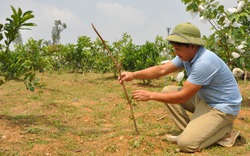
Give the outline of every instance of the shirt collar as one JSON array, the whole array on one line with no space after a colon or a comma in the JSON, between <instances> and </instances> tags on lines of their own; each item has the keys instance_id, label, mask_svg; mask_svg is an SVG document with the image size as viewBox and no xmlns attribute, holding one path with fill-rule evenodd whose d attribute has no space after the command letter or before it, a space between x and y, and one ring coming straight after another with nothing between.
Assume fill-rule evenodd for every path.
<instances>
[{"instance_id":1,"label":"shirt collar","mask_svg":"<svg viewBox=\"0 0 250 156\"><path fill-rule=\"evenodd\" d=\"M204 52L204 48L205 47L201 46L200 47L196 53L194 57L190 62L191 64L195 62L203 53Z\"/></svg>"}]
</instances>

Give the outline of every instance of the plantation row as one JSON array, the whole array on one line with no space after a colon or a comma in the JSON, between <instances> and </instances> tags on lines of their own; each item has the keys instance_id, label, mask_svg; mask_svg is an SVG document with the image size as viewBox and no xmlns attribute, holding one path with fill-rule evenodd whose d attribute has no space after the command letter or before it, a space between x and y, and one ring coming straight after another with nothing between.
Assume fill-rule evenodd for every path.
<instances>
[{"instance_id":1,"label":"plantation row","mask_svg":"<svg viewBox=\"0 0 250 156\"><path fill-rule=\"evenodd\" d=\"M1 67L2 72L10 71L7 76L7 80L8 79L18 78L28 71L37 71L41 72L55 70L55 71L64 70L68 70L73 72L77 72L84 73L91 71L101 72L104 73L112 71L114 66L107 52L104 48L100 40L96 39L93 43L88 36L79 36L76 44L69 44L65 45L59 44L46 46L48 45L43 44L43 40L38 40L30 39L25 45L17 44L15 46L15 50L11 52L7 52L5 55L2 51L2 55L8 56L4 62ZM132 39L126 34L124 34L122 40L116 42L109 46L113 56L119 62L121 62L121 65L124 70L136 70L145 68L160 63L164 59L166 59L165 55L161 55L164 47L166 47L166 42L160 37L156 39L156 43L147 42L143 45L139 46L132 43Z\"/></svg>"},{"instance_id":2,"label":"plantation row","mask_svg":"<svg viewBox=\"0 0 250 156\"><path fill-rule=\"evenodd\" d=\"M71 44L63 45L59 43L60 33L67 26L63 23L63 29L58 28L58 24L62 24L60 20L55 22L56 26L53 32L59 32L51 35L54 36L53 40L58 41L50 44L42 39L40 40L29 39L27 43L23 44L20 41L20 30L29 28L36 25L35 23L29 23L28 21L35 17L31 11L22 12L20 8L16 9L11 6L12 12L11 18L6 18L7 23L0 25L0 41L4 40L4 44L0 44L0 74L4 77L0 79L0 85L12 79L23 79L28 89L34 90L34 85L38 84L36 77L36 72L67 70L73 72L85 73L91 71L106 73L111 72L117 73L113 63L99 38L92 42L89 36L79 36L76 44ZM228 65L232 69L236 67L240 68L246 71L250 69L250 60L248 59L250 55L250 40L249 35L250 19L249 10L250 6L248 0L240 0L237 7L226 9L221 5L213 0L206 1L196 0L181 0L187 6L186 10L192 13L198 13L202 20L206 19L210 23L215 31L210 37L203 36L207 48L218 54ZM163 37L157 36L154 42L146 42L142 45L135 45L130 35L124 32L120 40L112 43L106 42L114 58L123 70L132 71L143 69L160 63L164 60L175 57L169 45ZM9 49L11 45L14 45L14 50Z\"/></svg>"}]
</instances>

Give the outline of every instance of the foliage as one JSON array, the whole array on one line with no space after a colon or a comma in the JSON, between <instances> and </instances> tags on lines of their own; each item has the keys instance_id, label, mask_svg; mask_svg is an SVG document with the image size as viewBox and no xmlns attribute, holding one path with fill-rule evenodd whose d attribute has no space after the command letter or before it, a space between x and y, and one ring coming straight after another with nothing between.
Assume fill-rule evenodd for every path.
<instances>
[{"instance_id":1,"label":"foliage","mask_svg":"<svg viewBox=\"0 0 250 156\"><path fill-rule=\"evenodd\" d=\"M155 64L159 64L163 61L167 60L171 60L174 56L172 52L170 51L173 51L170 46L170 43L169 45L167 41L166 43L166 39L165 41L162 36L156 36L154 43L155 45L155 50L160 54L158 62Z\"/></svg>"},{"instance_id":2,"label":"foliage","mask_svg":"<svg viewBox=\"0 0 250 156\"><path fill-rule=\"evenodd\" d=\"M17 11L12 5L11 8L13 13L11 16L11 18L7 18L5 19L9 22L4 25L4 27L1 23L0 30L1 30L0 40L4 39L2 33L4 33L6 40L4 41L6 46L5 50L6 54L9 50L9 47L10 45L16 38L19 33L20 30L24 29L29 30L28 26L29 27L32 26L36 26L36 24L32 23L27 23L27 21L35 17L34 16L32 13L32 11L28 11L23 13L21 9L19 7ZM3 27L3 29L2 31L1 27Z\"/></svg>"},{"instance_id":3,"label":"foliage","mask_svg":"<svg viewBox=\"0 0 250 156\"><path fill-rule=\"evenodd\" d=\"M122 37L122 39L117 42L114 43L114 45L118 50L119 48L119 59L121 63L120 63L123 69L129 71L135 71L136 66L136 62L137 56L136 56L138 52L139 48L139 46L135 46L137 45L133 44L133 41L131 37L131 36L126 33L124 33Z\"/></svg>"},{"instance_id":4,"label":"foliage","mask_svg":"<svg viewBox=\"0 0 250 156\"><path fill-rule=\"evenodd\" d=\"M78 68L80 68L84 73L92 70L95 60L95 53L92 52L92 45L91 38L86 36L82 36L78 38L77 44L75 49L76 55L77 57L77 55L81 58L76 58L78 64Z\"/></svg>"},{"instance_id":5,"label":"foliage","mask_svg":"<svg viewBox=\"0 0 250 156\"><path fill-rule=\"evenodd\" d=\"M65 55L65 51L66 51L69 49L65 50L65 46L60 44L52 45L47 45L47 41L43 42L44 45L42 47L43 54L42 54L48 62L49 65L51 65L47 68L52 69L55 71L60 71L64 64L65 64L65 60L64 55Z\"/></svg>"},{"instance_id":6,"label":"foliage","mask_svg":"<svg viewBox=\"0 0 250 156\"><path fill-rule=\"evenodd\" d=\"M34 74L36 71L43 72L44 72L44 69L46 69L50 70L51 68L50 63L46 57L42 47L42 40L39 40L37 41L31 38L28 41L25 45L26 46L20 46L20 50L18 47L15 51L21 50L20 51L20 53L19 57L21 57L23 63L21 65L26 71L27 72L32 70Z\"/></svg>"},{"instance_id":7,"label":"foliage","mask_svg":"<svg viewBox=\"0 0 250 156\"><path fill-rule=\"evenodd\" d=\"M164 59L164 55L161 55L161 54L163 50L167 45L167 43L162 37L158 36L156 37L155 42L152 42L146 41L146 43L142 45L137 45L133 44L131 36L124 32L123 37L120 41L114 43L115 47L119 47L120 50L118 59L120 59L122 67L124 70L131 71L141 70L158 64ZM148 84L151 81L147 81ZM145 83L146 83L144 79L143 81Z\"/></svg>"},{"instance_id":8,"label":"foliage","mask_svg":"<svg viewBox=\"0 0 250 156\"><path fill-rule=\"evenodd\" d=\"M120 55L122 63L122 66L124 70L133 71L144 69L158 64L164 59L164 55L160 56L163 50L165 46L166 47L167 42L163 40L163 38L158 36L156 37L155 42L151 42L147 41L146 42L145 44L139 46L132 43L132 40L130 36L126 34L124 34L122 42L120 44L122 48L121 49L122 53L121 51Z\"/></svg>"},{"instance_id":9,"label":"foliage","mask_svg":"<svg viewBox=\"0 0 250 156\"><path fill-rule=\"evenodd\" d=\"M20 32L18 30L22 28L22 26L33 26L36 24L30 23L23 23L27 20L34 17L31 11L24 13L25 19L24 21L21 16L22 12L20 8L18 12L12 7L14 14L12 17L14 20L9 19L10 23L19 19L20 20L18 28L12 28L12 24L0 25L1 32L6 31L8 35L6 36L7 40L5 41L6 45L6 51L0 53L1 62L0 63L1 72L4 73L6 81L16 78L24 77L24 80L26 87L33 91L34 90L33 85L39 85L38 81L35 77L36 71L43 72L47 70L52 70L59 71L62 69L68 69L71 71L81 73L86 73L92 71L105 73L113 71L115 77L117 73L117 69L114 64L110 59L108 52L104 48L99 38L94 41L91 41L90 37L84 36L79 36L76 44L68 44L66 45L58 44L60 39L60 34L67 26L59 20L55 20L55 25L52 29L52 43L49 41L29 39L27 43L23 45ZM110 44L106 42L113 56L117 61L123 70L133 71L143 69L158 64L164 59L160 54L166 46L166 41L161 37L157 36L155 42L155 43L147 41L144 45L135 45L130 35L124 33L121 39ZM9 52L9 44L15 40L16 43L14 52ZM0 32L0 39L3 39L3 34ZM5 46L1 45L1 49L5 48ZM11 36L11 32L15 34Z\"/></svg>"},{"instance_id":10,"label":"foliage","mask_svg":"<svg viewBox=\"0 0 250 156\"><path fill-rule=\"evenodd\" d=\"M81 72L83 73L92 70L94 63L95 58L93 53L91 51L92 47L92 43L90 37L84 36L80 36L79 38L78 36L77 44L69 51L68 52L66 58L67 61L73 70L73 72L78 71L76 72Z\"/></svg>"},{"instance_id":11,"label":"foliage","mask_svg":"<svg viewBox=\"0 0 250 156\"><path fill-rule=\"evenodd\" d=\"M115 66L108 53L103 46L103 45L102 41L98 38L97 37L93 44L92 52L95 53L95 63L94 67L95 71L105 73L112 71L114 72L114 75L116 75L116 71ZM106 45L108 46L111 51L112 55L114 52L112 49L111 45L109 45L109 42L105 41Z\"/></svg>"},{"instance_id":12,"label":"foliage","mask_svg":"<svg viewBox=\"0 0 250 156\"><path fill-rule=\"evenodd\" d=\"M250 30L250 2L247 0L238 0L238 4L236 7L225 9L223 5L220 5L220 3L213 0L181 0L186 6L187 4L186 10L193 14L199 14L201 21L207 21L211 24L212 28L215 32L211 36L207 37L204 36L204 40L206 41L206 47L212 50L220 56L231 68L238 67L245 69L250 69L250 59L246 59L250 57L250 40L249 36ZM233 57L236 52L241 57Z\"/></svg>"},{"instance_id":13,"label":"foliage","mask_svg":"<svg viewBox=\"0 0 250 156\"><path fill-rule=\"evenodd\" d=\"M159 56L159 52L156 51L155 44L152 42L147 41L144 45L141 46L139 52L137 54L136 62L136 66L135 70L139 70L143 69L156 65L158 61Z\"/></svg>"},{"instance_id":14,"label":"foliage","mask_svg":"<svg viewBox=\"0 0 250 156\"><path fill-rule=\"evenodd\" d=\"M4 24L6 25L0 24L0 41L6 37L4 41L5 45L0 44L0 69L2 74L4 75L5 81L8 81L15 78L19 78L21 76L27 74L27 73L21 66L20 56L16 53L15 52L11 52L9 48L12 42L19 37L20 37L20 33L19 31L23 29L29 30L28 26L29 27L32 26L36 26L36 24L32 23L28 23L27 21L33 18L34 18L34 16L31 11L27 11L23 13L21 9L16 10L12 5L11 8L13 13L10 18L6 18L7 23ZM35 79L29 79L28 83L26 84L31 84L31 82ZM1 79L1 83L5 82Z\"/></svg>"}]
</instances>

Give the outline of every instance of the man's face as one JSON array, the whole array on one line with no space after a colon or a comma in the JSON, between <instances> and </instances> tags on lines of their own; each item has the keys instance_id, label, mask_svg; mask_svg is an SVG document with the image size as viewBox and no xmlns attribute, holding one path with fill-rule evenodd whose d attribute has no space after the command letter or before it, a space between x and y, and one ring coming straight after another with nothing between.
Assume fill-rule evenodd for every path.
<instances>
[{"instance_id":1,"label":"man's face","mask_svg":"<svg viewBox=\"0 0 250 156\"><path fill-rule=\"evenodd\" d=\"M195 55L197 50L194 45L189 45L188 47L183 45L180 45L172 44L173 47L176 55L178 55L181 60L186 61L191 61Z\"/></svg>"}]
</instances>

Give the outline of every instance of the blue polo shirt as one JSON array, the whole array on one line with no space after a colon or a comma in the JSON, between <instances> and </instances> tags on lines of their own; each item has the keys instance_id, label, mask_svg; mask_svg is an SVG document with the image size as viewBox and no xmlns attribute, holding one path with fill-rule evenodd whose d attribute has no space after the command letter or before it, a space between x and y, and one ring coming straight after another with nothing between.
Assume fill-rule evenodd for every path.
<instances>
[{"instance_id":1,"label":"blue polo shirt","mask_svg":"<svg viewBox=\"0 0 250 156\"><path fill-rule=\"evenodd\" d=\"M219 58L216 54L208 50L203 47L200 47L194 58L190 61L183 61L177 56L171 61L174 65L180 68L185 68L188 77L187 79L190 83L203 86L198 92L198 96L206 102L212 107L225 113L235 115L239 113L241 105L242 98L239 90L238 85L232 73L228 67L223 60Z\"/></svg>"}]
</instances>

